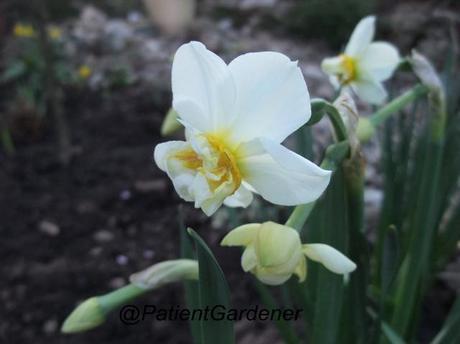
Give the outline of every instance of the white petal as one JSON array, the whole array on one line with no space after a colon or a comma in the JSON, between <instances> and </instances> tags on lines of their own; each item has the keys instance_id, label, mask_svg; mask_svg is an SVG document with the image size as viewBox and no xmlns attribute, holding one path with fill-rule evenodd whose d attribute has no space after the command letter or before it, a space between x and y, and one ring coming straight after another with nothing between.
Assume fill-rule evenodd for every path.
<instances>
[{"instance_id":1,"label":"white petal","mask_svg":"<svg viewBox=\"0 0 460 344\"><path fill-rule=\"evenodd\" d=\"M322 64L321 62L321 67L324 72L329 75L335 75L340 74L346 72L343 67L343 60L340 56L336 56L336 57L327 58L323 59Z\"/></svg>"},{"instance_id":2,"label":"white petal","mask_svg":"<svg viewBox=\"0 0 460 344\"><path fill-rule=\"evenodd\" d=\"M183 120L203 132L215 130L228 126L232 118L232 106L235 100L235 86L227 66L223 60L215 54L208 50L202 43L196 42L191 42L181 46L177 51L174 58L172 69L172 78L173 106Z\"/></svg>"},{"instance_id":3,"label":"white petal","mask_svg":"<svg viewBox=\"0 0 460 344\"><path fill-rule=\"evenodd\" d=\"M253 195L251 191L248 190L245 186L241 185L237 191L232 195L226 198L223 204L229 207L241 207L246 208L251 203L253 199Z\"/></svg>"},{"instance_id":4,"label":"white petal","mask_svg":"<svg viewBox=\"0 0 460 344\"><path fill-rule=\"evenodd\" d=\"M331 171L324 170L308 160L277 143L266 139L258 139L244 146L244 149L254 154L241 157L239 165L244 180L250 184L263 198L273 203L283 205L297 205L311 202L319 198L329 183ZM239 153L244 154L243 150Z\"/></svg>"},{"instance_id":5,"label":"white petal","mask_svg":"<svg viewBox=\"0 0 460 344\"><path fill-rule=\"evenodd\" d=\"M154 150L154 160L157 165L161 170L166 172L167 167L166 165L168 156L173 152L182 150L190 146L187 142L183 141L169 141L167 142L158 144Z\"/></svg>"},{"instance_id":6,"label":"white petal","mask_svg":"<svg viewBox=\"0 0 460 344\"><path fill-rule=\"evenodd\" d=\"M190 148L190 144L183 141L171 141L159 144L155 147L154 154L154 159L157 166L171 178L175 189L179 196L185 200L190 201L194 200L193 191L192 194L190 186L196 184L196 174L191 170L185 168L179 163L170 158L174 153L185 149Z\"/></svg>"},{"instance_id":7,"label":"white petal","mask_svg":"<svg viewBox=\"0 0 460 344\"><path fill-rule=\"evenodd\" d=\"M253 245L249 245L244 251L241 258L241 264L244 271L247 272L251 270L256 267L257 263L257 259L255 251Z\"/></svg>"},{"instance_id":8,"label":"white petal","mask_svg":"<svg viewBox=\"0 0 460 344\"><path fill-rule=\"evenodd\" d=\"M292 273L282 274L276 274L269 270L271 269L267 269L256 267L253 271L253 272L260 281L266 284L275 286L276 285L280 285L287 281L292 275Z\"/></svg>"},{"instance_id":9,"label":"white petal","mask_svg":"<svg viewBox=\"0 0 460 344\"><path fill-rule=\"evenodd\" d=\"M332 247L328 245L322 244L307 244L303 246L303 251L306 256L310 259L314 261L318 262L322 264L328 269L333 272L339 274L346 274L351 272L356 269L356 264L340 252Z\"/></svg>"},{"instance_id":10,"label":"white petal","mask_svg":"<svg viewBox=\"0 0 460 344\"><path fill-rule=\"evenodd\" d=\"M351 56L355 57L361 55L371 42L374 36L375 30L375 16L367 16L360 21L355 28L345 49L345 54Z\"/></svg>"},{"instance_id":11,"label":"white petal","mask_svg":"<svg viewBox=\"0 0 460 344\"><path fill-rule=\"evenodd\" d=\"M223 239L221 242L221 246L247 246L251 244L256 236L260 228L261 224L257 223L250 223L238 227L229 232Z\"/></svg>"},{"instance_id":12,"label":"white petal","mask_svg":"<svg viewBox=\"0 0 460 344\"><path fill-rule=\"evenodd\" d=\"M274 52L247 53L238 57L228 65L235 82L237 90L237 97L235 109L236 116L232 132L232 138L238 142L248 141L257 137L267 137L277 142L281 142L289 135L309 120L311 114L309 93L301 71L296 62L292 62L289 58L282 54Z\"/></svg>"},{"instance_id":13,"label":"white petal","mask_svg":"<svg viewBox=\"0 0 460 344\"><path fill-rule=\"evenodd\" d=\"M307 267L306 260L303 256L302 259L300 259L298 264L294 272L298 277L299 278L299 282L301 282L305 281L307 274Z\"/></svg>"},{"instance_id":14,"label":"white petal","mask_svg":"<svg viewBox=\"0 0 460 344\"><path fill-rule=\"evenodd\" d=\"M377 105L381 104L385 101L387 97L387 93L381 82L370 80L363 79L354 82L350 85L359 98L366 102Z\"/></svg>"},{"instance_id":15,"label":"white petal","mask_svg":"<svg viewBox=\"0 0 460 344\"><path fill-rule=\"evenodd\" d=\"M364 52L359 59L358 63L362 72L371 76L375 81L383 81L391 77L400 62L400 58L397 48L390 44L385 42L375 42L370 44L368 48Z\"/></svg>"}]
</instances>

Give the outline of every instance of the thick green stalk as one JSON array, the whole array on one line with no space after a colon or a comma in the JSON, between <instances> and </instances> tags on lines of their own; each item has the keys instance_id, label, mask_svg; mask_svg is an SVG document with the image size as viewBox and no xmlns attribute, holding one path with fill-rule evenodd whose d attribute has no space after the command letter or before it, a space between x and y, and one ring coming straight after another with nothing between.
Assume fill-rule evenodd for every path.
<instances>
[{"instance_id":1,"label":"thick green stalk","mask_svg":"<svg viewBox=\"0 0 460 344\"><path fill-rule=\"evenodd\" d=\"M371 116L370 115L369 120L374 127L378 126L385 121L395 113L396 113L402 109L407 105L411 103L418 98L425 95L428 91L427 87L421 84L418 84L398 97L394 99L388 104L377 111Z\"/></svg>"},{"instance_id":2,"label":"thick green stalk","mask_svg":"<svg viewBox=\"0 0 460 344\"><path fill-rule=\"evenodd\" d=\"M324 114L327 114L333 127L337 142L348 140L348 136L347 131L339 112L335 106L325 100L321 99L313 99L311 103L312 111L312 115L310 120L306 125L312 125L316 123L321 119Z\"/></svg>"},{"instance_id":3,"label":"thick green stalk","mask_svg":"<svg viewBox=\"0 0 460 344\"><path fill-rule=\"evenodd\" d=\"M367 142L374 135L376 128L393 115L397 113L413 101L427 94L428 88L422 84L418 84L398 97L394 99L388 104L381 108L368 118L360 118L357 130L357 136L362 143Z\"/></svg>"}]
</instances>

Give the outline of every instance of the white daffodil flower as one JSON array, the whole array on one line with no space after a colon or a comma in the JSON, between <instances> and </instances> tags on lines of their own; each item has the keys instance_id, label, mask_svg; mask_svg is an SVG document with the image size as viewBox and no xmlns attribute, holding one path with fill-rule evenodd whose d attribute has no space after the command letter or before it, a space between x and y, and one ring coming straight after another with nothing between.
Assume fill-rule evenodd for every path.
<instances>
[{"instance_id":1,"label":"white daffodil flower","mask_svg":"<svg viewBox=\"0 0 460 344\"><path fill-rule=\"evenodd\" d=\"M299 67L283 54L272 52L249 53L237 57L229 65L199 42L191 42L181 46L175 54L172 71L173 106L186 130L186 141L171 141L157 145L154 154L155 161L159 168L167 173L180 197L187 201L193 201L196 208L201 208L209 217L224 203L229 206L248 206L252 200L252 192L256 192L272 203L282 205L294 205L312 202L321 195L329 183L331 172L323 169L306 159L284 147L281 143L285 138L308 121L311 115L309 93Z\"/></svg>"},{"instance_id":2,"label":"white daffodil flower","mask_svg":"<svg viewBox=\"0 0 460 344\"><path fill-rule=\"evenodd\" d=\"M294 274L298 276L300 282L305 280L307 272L306 257L325 266L329 270L338 274L347 274L356 269L356 265L340 252L328 245L322 244L302 244L298 233L295 229L272 222L266 222L261 224L255 223L243 225L234 229L225 236L220 245L225 246L241 246L245 247L241 260L242 267L245 272L251 272L263 283L271 285L279 285L285 282Z\"/></svg>"},{"instance_id":3,"label":"white daffodil flower","mask_svg":"<svg viewBox=\"0 0 460 344\"><path fill-rule=\"evenodd\" d=\"M336 88L343 87L351 87L358 97L367 102L374 104L380 104L387 98L387 93L382 82L390 78L398 65L400 61L399 51L390 43L377 41L372 43L375 31L375 16L369 16L362 19L355 28L347 45L344 52L336 57L323 59L322 66L323 71L331 76L330 80Z\"/></svg>"}]
</instances>

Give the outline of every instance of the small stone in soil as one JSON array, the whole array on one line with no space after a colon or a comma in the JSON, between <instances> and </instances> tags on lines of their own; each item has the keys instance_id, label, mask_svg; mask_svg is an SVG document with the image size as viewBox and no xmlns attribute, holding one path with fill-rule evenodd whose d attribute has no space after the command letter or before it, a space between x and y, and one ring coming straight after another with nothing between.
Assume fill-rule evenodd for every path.
<instances>
[{"instance_id":1,"label":"small stone in soil","mask_svg":"<svg viewBox=\"0 0 460 344\"><path fill-rule=\"evenodd\" d=\"M58 236L60 234L60 230L59 226L52 222L46 220L42 220L44 221L41 221L38 227L41 232L49 236L54 237Z\"/></svg>"},{"instance_id":2,"label":"small stone in soil","mask_svg":"<svg viewBox=\"0 0 460 344\"><path fill-rule=\"evenodd\" d=\"M43 332L47 334L51 334L55 333L58 328L58 323L56 319L48 319L43 325Z\"/></svg>"},{"instance_id":3,"label":"small stone in soil","mask_svg":"<svg viewBox=\"0 0 460 344\"><path fill-rule=\"evenodd\" d=\"M120 277L115 277L109 281L109 287L112 289L117 289L122 287L126 285L126 282L124 278Z\"/></svg>"},{"instance_id":4,"label":"small stone in soil","mask_svg":"<svg viewBox=\"0 0 460 344\"><path fill-rule=\"evenodd\" d=\"M99 256L102 252L103 251L102 247L98 246L91 248L91 250L89 252L90 255L93 256Z\"/></svg>"},{"instance_id":5,"label":"small stone in soil","mask_svg":"<svg viewBox=\"0 0 460 344\"><path fill-rule=\"evenodd\" d=\"M118 264L122 266L126 265L127 264L129 260L127 256L123 255L118 255L116 258L116 260L117 264Z\"/></svg>"},{"instance_id":6,"label":"small stone in soil","mask_svg":"<svg viewBox=\"0 0 460 344\"><path fill-rule=\"evenodd\" d=\"M114 234L111 232L107 230L100 230L96 232L95 232L93 236L94 239L99 242L108 242L113 240L114 238Z\"/></svg>"},{"instance_id":7,"label":"small stone in soil","mask_svg":"<svg viewBox=\"0 0 460 344\"><path fill-rule=\"evenodd\" d=\"M136 181L134 185L134 189L140 193L161 192L166 190L167 186L166 182L162 179L157 179L159 180L140 180Z\"/></svg>"},{"instance_id":8,"label":"small stone in soil","mask_svg":"<svg viewBox=\"0 0 460 344\"><path fill-rule=\"evenodd\" d=\"M155 252L152 250L148 249L143 251L143 257L146 259L151 259L155 256Z\"/></svg>"},{"instance_id":9,"label":"small stone in soil","mask_svg":"<svg viewBox=\"0 0 460 344\"><path fill-rule=\"evenodd\" d=\"M122 201L126 201L130 199L132 195L130 190L122 190L120 193L119 197Z\"/></svg>"}]
</instances>

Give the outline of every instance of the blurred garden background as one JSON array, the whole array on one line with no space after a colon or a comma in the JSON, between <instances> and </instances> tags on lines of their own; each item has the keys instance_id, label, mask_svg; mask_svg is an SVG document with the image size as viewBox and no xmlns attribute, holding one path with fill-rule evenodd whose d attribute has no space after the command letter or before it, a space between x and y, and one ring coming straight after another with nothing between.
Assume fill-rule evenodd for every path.
<instances>
[{"instance_id":1,"label":"blurred garden background","mask_svg":"<svg viewBox=\"0 0 460 344\"><path fill-rule=\"evenodd\" d=\"M75 305L90 296L116 289L128 283L129 275L158 261L176 258L179 254L178 206L182 203L166 176L153 163L153 147L163 140L159 129L171 104L171 64L174 53L181 44L193 40L199 41L228 61L245 52L269 50L281 52L299 62L312 97L332 98L335 92L320 67L323 57L337 55L359 19L369 14L378 15L378 39L390 40L405 55L415 48L430 58L441 71L448 56L459 56L460 3L456 1L336 0L68 0L1 0L0 5L0 235L0 304L0 343L137 343L143 341L177 343L190 343L187 322L145 322L132 326L123 325L116 315L105 325L88 333L69 336L59 334L62 322ZM223 250L216 245L226 232L239 223L286 219L287 213L258 199L247 210L221 209L211 220L188 204L183 207L185 222L208 240L226 273L232 293L232 301L236 308L260 303L257 292L240 269L238 252ZM460 255L448 256L446 268L436 276L433 287L425 298L418 339L420 343L428 342L439 329L460 287ZM366 233L370 244L374 240L383 199L381 135L364 147L366 163ZM237 343L281 343L276 327L271 322L240 322L236 325ZM183 303L182 285L151 292L142 302L168 307ZM319 162L322 150L331 139L329 125L326 120L313 128L314 152L297 150ZM389 84L389 91L403 89L415 79L411 75L399 74ZM368 105L358 104L363 115L372 111ZM295 147L299 138L295 135L286 143Z\"/></svg>"}]
</instances>

